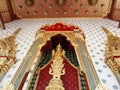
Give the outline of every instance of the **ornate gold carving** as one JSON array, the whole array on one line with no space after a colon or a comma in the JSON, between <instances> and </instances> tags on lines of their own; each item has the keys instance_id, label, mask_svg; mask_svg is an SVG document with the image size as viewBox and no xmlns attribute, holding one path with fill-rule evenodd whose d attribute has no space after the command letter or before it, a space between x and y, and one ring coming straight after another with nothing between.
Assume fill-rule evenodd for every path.
<instances>
[{"instance_id":1,"label":"ornate gold carving","mask_svg":"<svg viewBox=\"0 0 120 90\"><path fill-rule=\"evenodd\" d=\"M46 43L49 39L50 41L50 38L58 34L64 35L67 39L68 40L71 42L74 47L77 54L78 54L78 58L80 59L78 59L80 62L80 66L78 70L79 70L78 75L82 72L80 72L81 70L86 73L86 71L82 58L81 54L80 49L77 44L78 44L76 41L81 38L83 39L84 37L84 42L81 43L83 44L83 45L86 49L85 51L84 54L88 59L89 57L89 61L87 61L91 63L89 64L91 68L90 72L94 72L92 74L93 77L95 77L94 82L95 82L95 86L97 86L99 80L97 75L92 64L92 62L89 55L87 54L88 52L86 51L87 49L85 43L84 44L85 40L85 37L82 32L80 31L80 32L76 34L75 32L80 30L76 30L77 31L72 32L74 31L70 32L72 31L68 32L69 31L65 32L67 31L60 32L58 31L54 32L48 31L44 31L44 33L43 33L40 31L38 31L35 37L35 39L39 39L38 38L40 39L40 42L37 50L39 51ZM52 57L54 57L56 53L57 50L59 53L58 55L60 55L64 56L65 55L65 51L62 51L60 47L56 50L53 50L52 53ZM48 86L50 85L51 87L51 84L55 86L57 85L55 84L60 82L59 86L63 86L61 82L61 80L58 80L56 83L55 81L51 79L51 81ZM59 57L57 58L56 56L56 59L51 59L53 60L61 60L61 58L59 59ZM30 81L29 79L29 82L28 87L30 84L31 79L32 81L32 76ZM50 90L54 90L54 86L53 88L49 89ZM51 67L51 71L48 72L52 72L52 68ZM39 58L37 62L40 60ZM85 79L89 80L88 78ZM40 35L41 38L39 38ZM33 69L36 70L36 68ZM34 84L37 85L37 84L38 83ZM41 35L38 34L40 33ZM55 65L51 66L52 67ZM89 86L89 81L88 84ZM42 34L42 38L41 36ZM83 35L83 37L81 36ZM40 55L42 55L41 53ZM58 90L57 88L56 90ZM37 72L38 74L38 71ZM38 80L38 77L37 78Z\"/></svg>"},{"instance_id":2,"label":"ornate gold carving","mask_svg":"<svg viewBox=\"0 0 120 90\"><path fill-rule=\"evenodd\" d=\"M2 74L5 74L10 68L15 62L16 64L16 50L17 46L14 42L15 38L17 34L21 29L19 29L15 32L14 33L14 34L6 38L2 39L0 39L0 77L4 75Z\"/></svg>"},{"instance_id":3,"label":"ornate gold carving","mask_svg":"<svg viewBox=\"0 0 120 90\"><path fill-rule=\"evenodd\" d=\"M76 37L81 39L81 41L85 42L85 39L84 32L78 29L79 30L75 30L75 35Z\"/></svg>"},{"instance_id":4,"label":"ornate gold carving","mask_svg":"<svg viewBox=\"0 0 120 90\"><path fill-rule=\"evenodd\" d=\"M14 90L14 85L12 85L12 84L8 82L7 84L3 86L2 90Z\"/></svg>"},{"instance_id":5,"label":"ornate gold carving","mask_svg":"<svg viewBox=\"0 0 120 90\"><path fill-rule=\"evenodd\" d=\"M65 90L63 86L63 83L61 79L60 80L61 75L64 75L65 74L65 70L63 62L63 57L65 53L64 49L63 51L61 45L59 44L56 49L56 52L54 49L52 52L52 60L53 64L52 62L51 67L49 70L49 72L52 76L53 74L53 77L50 81L48 86L47 86L45 90Z\"/></svg>"},{"instance_id":6,"label":"ornate gold carving","mask_svg":"<svg viewBox=\"0 0 120 90\"><path fill-rule=\"evenodd\" d=\"M107 35L108 40L106 44L106 48L105 53L106 57L105 61L115 74L117 74L119 77L120 79L120 38L111 34L104 26L103 29L104 31Z\"/></svg>"},{"instance_id":7,"label":"ornate gold carving","mask_svg":"<svg viewBox=\"0 0 120 90\"><path fill-rule=\"evenodd\" d=\"M44 31L37 30L39 31L36 32L35 39L36 40L41 37L43 36Z\"/></svg>"}]
</instances>

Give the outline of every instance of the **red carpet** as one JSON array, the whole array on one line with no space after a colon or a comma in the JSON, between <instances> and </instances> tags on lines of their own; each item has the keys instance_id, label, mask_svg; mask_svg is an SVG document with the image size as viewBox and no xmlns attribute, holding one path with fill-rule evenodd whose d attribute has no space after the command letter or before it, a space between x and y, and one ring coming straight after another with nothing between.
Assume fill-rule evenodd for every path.
<instances>
[{"instance_id":1,"label":"red carpet","mask_svg":"<svg viewBox=\"0 0 120 90\"><path fill-rule=\"evenodd\" d=\"M62 62L66 63L64 64L65 70L65 76L64 74L61 78L63 82L65 89L66 90L79 90L79 85L78 78L77 69L76 69L70 65L66 59ZM49 74L49 70L50 66L51 63L49 64L44 68L42 69L39 75L38 84L37 82L36 90L45 90L45 88L49 83L49 82L52 77L53 76Z\"/></svg>"}]
</instances>

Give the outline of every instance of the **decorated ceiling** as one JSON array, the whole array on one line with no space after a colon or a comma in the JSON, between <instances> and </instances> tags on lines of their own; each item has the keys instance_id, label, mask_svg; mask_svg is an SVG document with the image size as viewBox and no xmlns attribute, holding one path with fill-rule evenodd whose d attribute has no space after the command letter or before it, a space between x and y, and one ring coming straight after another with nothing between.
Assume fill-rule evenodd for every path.
<instances>
[{"instance_id":1,"label":"decorated ceiling","mask_svg":"<svg viewBox=\"0 0 120 90\"><path fill-rule=\"evenodd\" d=\"M111 6L111 1L113 0L13 0L12 5L13 3L13 8L16 15L21 18L33 18L50 17L103 17L107 15L108 12L109 14L109 10Z\"/></svg>"}]
</instances>

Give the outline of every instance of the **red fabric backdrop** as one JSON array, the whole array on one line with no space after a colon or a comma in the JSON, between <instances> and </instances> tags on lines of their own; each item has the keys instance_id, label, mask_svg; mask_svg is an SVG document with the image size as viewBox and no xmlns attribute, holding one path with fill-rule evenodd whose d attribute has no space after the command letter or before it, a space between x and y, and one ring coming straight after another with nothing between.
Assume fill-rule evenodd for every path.
<instances>
[{"instance_id":1,"label":"red fabric backdrop","mask_svg":"<svg viewBox=\"0 0 120 90\"><path fill-rule=\"evenodd\" d=\"M64 60L63 63L64 61L65 75L61 76L61 78L63 82L65 89L66 90L79 90L79 85L80 85L78 80L79 80L77 72L77 69L76 69L71 65L70 64L65 58ZM51 65L50 64L52 63L49 63L45 68L41 69L39 76L38 82L36 88L36 90L45 90L45 88L49 83L49 82L52 77L53 76L49 74L49 69Z\"/></svg>"}]
</instances>

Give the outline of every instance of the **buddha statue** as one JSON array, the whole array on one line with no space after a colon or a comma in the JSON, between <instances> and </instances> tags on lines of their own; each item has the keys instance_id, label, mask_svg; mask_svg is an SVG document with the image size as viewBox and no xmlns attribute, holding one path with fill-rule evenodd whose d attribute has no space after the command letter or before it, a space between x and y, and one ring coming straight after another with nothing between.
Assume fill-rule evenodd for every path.
<instances>
[{"instance_id":1,"label":"buddha statue","mask_svg":"<svg viewBox=\"0 0 120 90\"><path fill-rule=\"evenodd\" d=\"M62 50L62 46L59 44L58 46L57 44L56 51L54 49L52 52L52 61L51 68L49 70L49 74L50 74L54 77L50 80L49 85L44 89L47 90L64 90L63 83L60 77L62 77L60 76L65 74L65 68L64 67L62 54L63 52L66 53Z\"/></svg>"}]
</instances>

